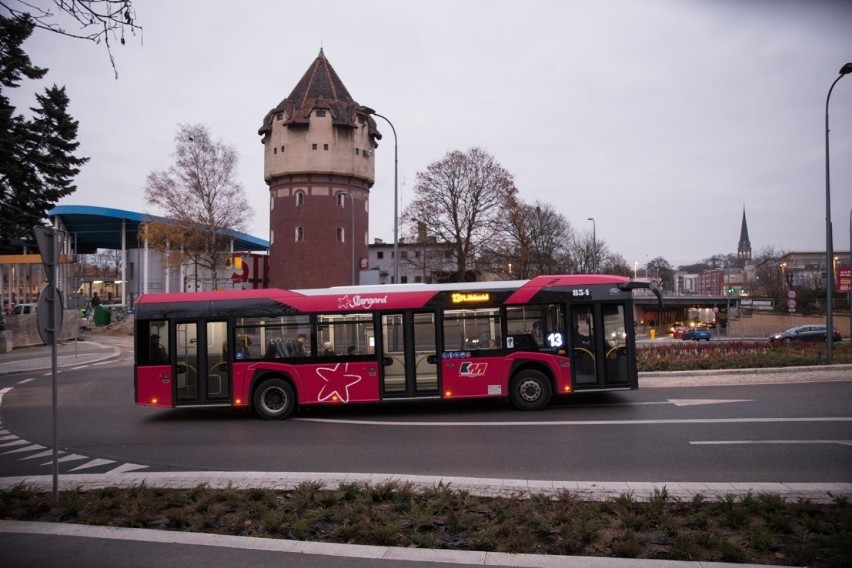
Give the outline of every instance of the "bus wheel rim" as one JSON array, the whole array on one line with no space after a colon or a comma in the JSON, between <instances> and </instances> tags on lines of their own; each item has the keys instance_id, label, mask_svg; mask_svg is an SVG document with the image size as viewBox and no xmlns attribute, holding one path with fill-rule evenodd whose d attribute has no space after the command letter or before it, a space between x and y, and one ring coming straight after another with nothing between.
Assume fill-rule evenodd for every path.
<instances>
[{"instance_id":1,"label":"bus wheel rim","mask_svg":"<svg viewBox=\"0 0 852 568\"><path fill-rule=\"evenodd\" d=\"M519 396L525 401L530 402L536 402L542 395L542 387L538 381L532 379L528 379L520 382L518 389Z\"/></svg>"},{"instance_id":2,"label":"bus wheel rim","mask_svg":"<svg viewBox=\"0 0 852 568\"><path fill-rule=\"evenodd\" d=\"M277 414L283 411L287 404L287 393L281 388L274 387L266 390L262 398L262 401L264 409L271 413Z\"/></svg>"}]
</instances>

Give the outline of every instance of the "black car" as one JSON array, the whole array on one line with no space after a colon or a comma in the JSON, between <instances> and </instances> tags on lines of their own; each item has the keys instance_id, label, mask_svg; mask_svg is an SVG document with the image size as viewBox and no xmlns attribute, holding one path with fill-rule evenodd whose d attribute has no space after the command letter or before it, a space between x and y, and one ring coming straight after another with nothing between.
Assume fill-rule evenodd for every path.
<instances>
[{"instance_id":1,"label":"black car","mask_svg":"<svg viewBox=\"0 0 852 568\"><path fill-rule=\"evenodd\" d=\"M769 336L770 342L810 341L811 342L825 342L827 335L827 326L823 325L800 325L788 329L784 331L773 334ZM841 341L841 334L835 329L833 333L833 341Z\"/></svg>"}]
</instances>

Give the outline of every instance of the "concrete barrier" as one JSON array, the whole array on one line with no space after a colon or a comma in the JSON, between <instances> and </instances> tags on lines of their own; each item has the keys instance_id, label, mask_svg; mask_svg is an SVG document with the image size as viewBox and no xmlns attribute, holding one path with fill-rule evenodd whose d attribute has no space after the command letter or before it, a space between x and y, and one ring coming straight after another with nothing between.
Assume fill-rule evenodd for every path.
<instances>
[{"instance_id":1,"label":"concrete barrier","mask_svg":"<svg viewBox=\"0 0 852 568\"><path fill-rule=\"evenodd\" d=\"M44 344L38 332L37 314L33 313L6 317L7 330L10 334L8 341L11 346L8 350L17 348ZM64 310L63 317L63 325L58 337L58 341L66 341L79 337L81 321L80 313L76 310Z\"/></svg>"}]
</instances>

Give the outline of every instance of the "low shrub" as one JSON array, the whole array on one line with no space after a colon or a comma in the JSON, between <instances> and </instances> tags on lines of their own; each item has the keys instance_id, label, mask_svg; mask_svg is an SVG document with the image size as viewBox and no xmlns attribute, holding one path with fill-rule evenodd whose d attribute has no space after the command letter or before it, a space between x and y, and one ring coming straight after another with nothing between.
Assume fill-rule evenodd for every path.
<instances>
[{"instance_id":1,"label":"low shrub","mask_svg":"<svg viewBox=\"0 0 852 568\"><path fill-rule=\"evenodd\" d=\"M818 365L826 364L826 345L819 343L798 343L774 344L764 341L734 341L698 342L685 341L642 344L637 346L637 362L639 372L735 369ZM833 354L834 364L852 363L852 343L834 343Z\"/></svg>"}]
</instances>

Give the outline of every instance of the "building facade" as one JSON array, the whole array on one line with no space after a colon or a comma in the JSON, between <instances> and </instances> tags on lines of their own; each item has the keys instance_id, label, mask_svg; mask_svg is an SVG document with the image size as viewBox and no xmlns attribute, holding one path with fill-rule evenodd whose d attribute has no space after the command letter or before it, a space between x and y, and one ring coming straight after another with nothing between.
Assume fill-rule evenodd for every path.
<instances>
[{"instance_id":1,"label":"building facade","mask_svg":"<svg viewBox=\"0 0 852 568\"><path fill-rule=\"evenodd\" d=\"M367 265L368 248L369 194L374 182L375 152L381 137L369 110L356 103L320 49L319 55L289 95L266 114L259 132L264 148L264 178L270 190L270 253L269 276L270 286L290 289L323 287L357 283L359 270Z\"/></svg>"}]
</instances>

